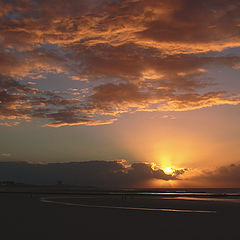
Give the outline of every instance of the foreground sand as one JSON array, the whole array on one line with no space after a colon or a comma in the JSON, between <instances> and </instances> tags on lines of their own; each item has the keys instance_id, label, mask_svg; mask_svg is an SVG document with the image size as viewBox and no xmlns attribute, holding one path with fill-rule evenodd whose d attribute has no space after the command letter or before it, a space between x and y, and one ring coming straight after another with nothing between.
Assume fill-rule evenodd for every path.
<instances>
[{"instance_id":1,"label":"foreground sand","mask_svg":"<svg viewBox=\"0 0 240 240\"><path fill-rule=\"evenodd\" d=\"M223 202L183 200L166 199L142 197L140 198L136 197L124 199L120 196L114 197L91 197L81 198L60 196L53 200L58 202L73 203L74 206L42 202L40 200L41 198L48 199L52 199L53 195L33 195L32 197L28 194L14 194L0 193L0 213L1 239L7 240L10 239L84 239L240 239L240 229L238 220L240 211L239 203ZM216 210L216 213L194 213L147 211L89 207L82 207L77 204L85 204L113 206L129 206L151 208L189 209L200 210Z\"/></svg>"}]
</instances>

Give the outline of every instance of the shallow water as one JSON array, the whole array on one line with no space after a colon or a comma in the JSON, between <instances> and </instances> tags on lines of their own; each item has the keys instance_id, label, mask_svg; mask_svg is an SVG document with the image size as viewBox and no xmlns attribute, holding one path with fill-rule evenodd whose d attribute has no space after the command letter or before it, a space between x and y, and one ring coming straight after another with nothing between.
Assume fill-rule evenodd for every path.
<instances>
[{"instance_id":1,"label":"shallow water","mask_svg":"<svg viewBox=\"0 0 240 240\"><path fill-rule=\"evenodd\" d=\"M174 199L185 200L189 200L204 201L212 201L221 202L225 202L240 203L240 198L238 197L226 198L222 198L216 197L218 198L211 197L213 198L203 197L174 197ZM167 199L173 199L171 198L164 198Z\"/></svg>"}]
</instances>

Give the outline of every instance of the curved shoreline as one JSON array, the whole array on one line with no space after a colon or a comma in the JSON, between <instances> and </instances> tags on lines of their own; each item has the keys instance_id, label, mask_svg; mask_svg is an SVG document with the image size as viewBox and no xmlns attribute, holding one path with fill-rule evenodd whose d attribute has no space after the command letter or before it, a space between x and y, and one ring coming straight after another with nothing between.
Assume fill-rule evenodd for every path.
<instances>
[{"instance_id":1,"label":"curved shoreline","mask_svg":"<svg viewBox=\"0 0 240 240\"><path fill-rule=\"evenodd\" d=\"M56 204L60 205L73 206L83 207L92 208L98 208L113 209L132 210L144 211L163 212L170 212L189 213L200 213L215 214L216 212L217 211L209 210L196 210L180 209L160 208L150 208L142 207L144 208L138 207L130 207L118 206L100 205L82 204L78 203L74 203L58 201L50 200L53 199L64 199L81 198L85 198L83 197L41 197L40 200L41 202L46 203Z\"/></svg>"}]
</instances>

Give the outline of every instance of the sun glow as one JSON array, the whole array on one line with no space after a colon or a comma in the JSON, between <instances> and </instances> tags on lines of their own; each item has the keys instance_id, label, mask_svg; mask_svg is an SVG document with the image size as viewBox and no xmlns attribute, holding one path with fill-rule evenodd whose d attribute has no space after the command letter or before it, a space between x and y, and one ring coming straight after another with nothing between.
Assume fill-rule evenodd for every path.
<instances>
[{"instance_id":1,"label":"sun glow","mask_svg":"<svg viewBox=\"0 0 240 240\"><path fill-rule=\"evenodd\" d=\"M174 170L170 167L166 167L162 170L167 174L172 174Z\"/></svg>"}]
</instances>

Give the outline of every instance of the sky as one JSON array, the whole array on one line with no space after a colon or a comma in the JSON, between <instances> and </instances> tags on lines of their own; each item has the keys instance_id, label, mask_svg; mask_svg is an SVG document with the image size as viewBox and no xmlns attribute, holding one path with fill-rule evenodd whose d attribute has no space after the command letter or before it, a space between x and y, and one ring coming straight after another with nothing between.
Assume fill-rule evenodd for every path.
<instances>
[{"instance_id":1,"label":"sky","mask_svg":"<svg viewBox=\"0 0 240 240\"><path fill-rule=\"evenodd\" d=\"M240 187L240 43L240 4L238 0L204 0L200 1L184 0L71 0L67 1L55 0L0 0L0 171L5 171L0 180L11 180L32 183L52 183L60 178L70 184L141 187ZM88 174L84 178L80 176L84 168ZM49 181L45 181L43 175L49 173ZM71 177L70 171L76 172L76 178Z\"/></svg>"}]
</instances>

